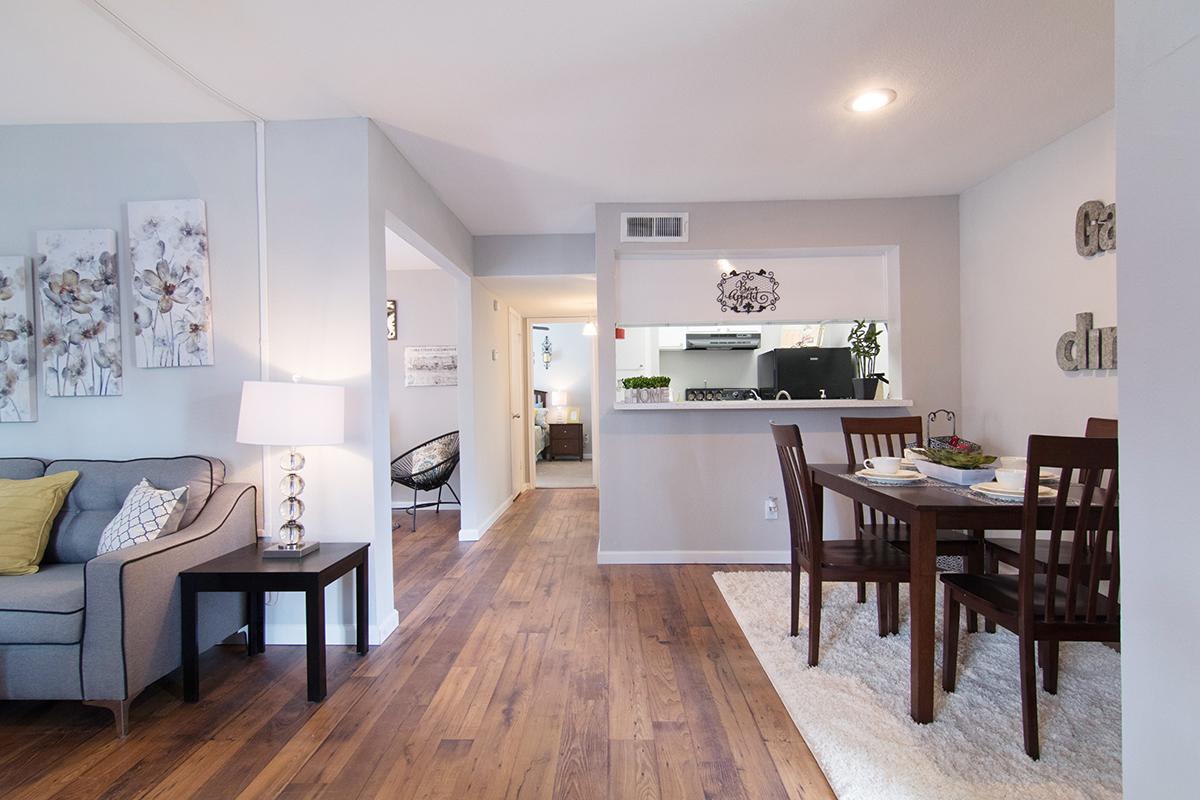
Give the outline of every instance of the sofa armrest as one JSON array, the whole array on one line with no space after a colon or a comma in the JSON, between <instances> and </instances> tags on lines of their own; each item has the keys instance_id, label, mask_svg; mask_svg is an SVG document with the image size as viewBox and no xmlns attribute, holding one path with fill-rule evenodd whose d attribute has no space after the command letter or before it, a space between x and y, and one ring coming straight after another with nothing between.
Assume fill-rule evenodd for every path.
<instances>
[{"instance_id":1,"label":"sofa armrest","mask_svg":"<svg viewBox=\"0 0 1200 800\"><path fill-rule=\"evenodd\" d=\"M87 562L85 573L85 615L81 668L84 700L125 700L134 698L145 686L180 666L180 605L179 572L256 541L257 490L250 484L226 484L219 486L194 522L185 528L158 539L101 555ZM201 607L201 648L207 647L236 631L245 623L241 597L209 597L211 603Z\"/></svg>"}]
</instances>

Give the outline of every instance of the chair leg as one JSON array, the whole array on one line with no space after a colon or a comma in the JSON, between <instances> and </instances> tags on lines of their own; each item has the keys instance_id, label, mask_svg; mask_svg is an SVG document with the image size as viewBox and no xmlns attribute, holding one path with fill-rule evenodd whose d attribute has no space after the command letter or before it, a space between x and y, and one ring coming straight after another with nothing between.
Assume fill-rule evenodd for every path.
<instances>
[{"instance_id":1,"label":"chair leg","mask_svg":"<svg viewBox=\"0 0 1200 800\"><path fill-rule=\"evenodd\" d=\"M113 713L117 737L123 739L127 736L129 725L129 708L131 704L131 700L84 700L84 705L106 708Z\"/></svg>"},{"instance_id":2,"label":"chair leg","mask_svg":"<svg viewBox=\"0 0 1200 800\"><path fill-rule=\"evenodd\" d=\"M986 544L985 539L984 550L984 574L998 574L998 562L992 550ZM996 622L986 617L984 619L984 630L988 633L995 633L997 629Z\"/></svg>"},{"instance_id":3,"label":"chair leg","mask_svg":"<svg viewBox=\"0 0 1200 800\"><path fill-rule=\"evenodd\" d=\"M889 612L890 618L890 632L893 634L899 634L899 616L900 594L900 586L899 582L890 584Z\"/></svg>"},{"instance_id":4,"label":"chair leg","mask_svg":"<svg viewBox=\"0 0 1200 800\"><path fill-rule=\"evenodd\" d=\"M413 495L413 503L412 508L413 518L412 531L415 532L417 528L417 490L414 486Z\"/></svg>"},{"instance_id":5,"label":"chair leg","mask_svg":"<svg viewBox=\"0 0 1200 800\"><path fill-rule=\"evenodd\" d=\"M1057 693L1057 685L1059 654L1059 641L1044 640L1038 642L1039 658L1043 674L1043 688L1047 693L1052 695Z\"/></svg>"},{"instance_id":6,"label":"chair leg","mask_svg":"<svg viewBox=\"0 0 1200 800\"><path fill-rule=\"evenodd\" d=\"M442 491L443 487L439 485L438 492L437 500L436 502L435 513L440 514L440 507L442 495Z\"/></svg>"},{"instance_id":7,"label":"chair leg","mask_svg":"<svg viewBox=\"0 0 1200 800\"><path fill-rule=\"evenodd\" d=\"M819 656L820 624L821 610L821 583L810 575L809 590L809 619L808 666L817 667Z\"/></svg>"},{"instance_id":8,"label":"chair leg","mask_svg":"<svg viewBox=\"0 0 1200 800\"><path fill-rule=\"evenodd\" d=\"M866 601L866 582L860 581L856 583L857 595L857 602L863 605ZM856 538L860 543L863 539L862 531L858 530L856 525Z\"/></svg>"},{"instance_id":9,"label":"chair leg","mask_svg":"<svg viewBox=\"0 0 1200 800\"><path fill-rule=\"evenodd\" d=\"M943 656L943 689L947 692L954 692L956 684L960 605L950 589L946 587L944 594L944 615Z\"/></svg>"},{"instance_id":10,"label":"chair leg","mask_svg":"<svg viewBox=\"0 0 1200 800\"><path fill-rule=\"evenodd\" d=\"M977 530L972 532L974 540L964 559L967 574L979 575L984 572L984 531ZM978 615L975 611L968 609L966 615L966 629L968 633L978 633Z\"/></svg>"},{"instance_id":11,"label":"chair leg","mask_svg":"<svg viewBox=\"0 0 1200 800\"><path fill-rule=\"evenodd\" d=\"M798 635L800 582L801 570L798 564L793 563L791 570L791 601L790 636L794 637Z\"/></svg>"},{"instance_id":12,"label":"chair leg","mask_svg":"<svg viewBox=\"0 0 1200 800\"><path fill-rule=\"evenodd\" d=\"M1037 713L1037 670L1035 660L1035 643L1030 635L1019 635L1019 649L1023 736L1026 753L1033 759L1038 759L1040 755Z\"/></svg>"},{"instance_id":13,"label":"chair leg","mask_svg":"<svg viewBox=\"0 0 1200 800\"><path fill-rule=\"evenodd\" d=\"M878 635L881 637L886 637L890 629L890 613L889 609L890 593L886 584L881 582L876 584L877 596L877 613Z\"/></svg>"}]
</instances>

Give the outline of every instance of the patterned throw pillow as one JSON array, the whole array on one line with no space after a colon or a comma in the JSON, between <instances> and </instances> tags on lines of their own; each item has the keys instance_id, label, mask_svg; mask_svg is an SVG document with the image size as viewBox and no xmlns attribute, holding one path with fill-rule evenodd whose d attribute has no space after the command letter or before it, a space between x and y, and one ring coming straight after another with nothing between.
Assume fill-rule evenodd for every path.
<instances>
[{"instance_id":1,"label":"patterned throw pillow","mask_svg":"<svg viewBox=\"0 0 1200 800\"><path fill-rule=\"evenodd\" d=\"M453 445L451 441L435 441L420 448L413 453L412 464L412 474L415 475L440 464L448 459L452 453Z\"/></svg>"},{"instance_id":2,"label":"patterned throw pillow","mask_svg":"<svg viewBox=\"0 0 1200 800\"><path fill-rule=\"evenodd\" d=\"M187 486L171 490L158 490L144 478L130 492L118 514L104 529L98 547L97 556L140 543L151 541L160 536L172 533L177 529L185 508Z\"/></svg>"}]
</instances>

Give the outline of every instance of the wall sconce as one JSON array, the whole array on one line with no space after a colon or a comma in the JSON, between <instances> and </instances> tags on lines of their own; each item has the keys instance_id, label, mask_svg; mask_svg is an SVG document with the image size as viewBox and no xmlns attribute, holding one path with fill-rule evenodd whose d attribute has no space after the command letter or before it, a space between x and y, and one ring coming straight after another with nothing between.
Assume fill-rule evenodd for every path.
<instances>
[{"instance_id":1,"label":"wall sconce","mask_svg":"<svg viewBox=\"0 0 1200 800\"><path fill-rule=\"evenodd\" d=\"M583 327L582 332L582 336L593 337L597 335L597 327L593 321L589 320Z\"/></svg>"},{"instance_id":2,"label":"wall sconce","mask_svg":"<svg viewBox=\"0 0 1200 800\"><path fill-rule=\"evenodd\" d=\"M548 370L552 359L552 346L549 337L546 336L542 344L542 359L544 368Z\"/></svg>"}]
</instances>

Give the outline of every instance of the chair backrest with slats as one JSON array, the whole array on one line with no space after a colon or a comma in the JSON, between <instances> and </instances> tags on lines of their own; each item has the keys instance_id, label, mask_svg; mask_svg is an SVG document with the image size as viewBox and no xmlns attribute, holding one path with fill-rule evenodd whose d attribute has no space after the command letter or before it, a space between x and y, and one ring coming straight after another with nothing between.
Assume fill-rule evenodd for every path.
<instances>
[{"instance_id":1,"label":"chair backrest with slats","mask_svg":"<svg viewBox=\"0 0 1200 800\"><path fill-rule=\"evenodd\" d=\"M793 560L810 569L819 568L821 543L819 536L814 536L815 525L812 482L803 450L803 445L798 427L794 425L779 425L772 422L771 427L780 463L785 491L792 546Z\"/></svg>"},{"instance_id":2,"label":"chair backrest with slats","mask_svg":"<svg viewBox=\"0 0 1200 800\"><path fill-rule=\"evenodd\" d=\"M1058 437L1031 435L1027 455L1027 478L1020 558L1020 613L1032 621L1034 605L1040 600L1044 605L1046 622L1119 624L1120 571L1118 509L1118 443L1114 437ZM1059 484L1054 500L1044 589L1035 587L1039 473L1042 467L1061 469Z\"/></svg>"},{"instance_id":3,"label":"chair backrest with slats","mask_svg":"<svg viewBox=\"0 0 1200 800\"><path fill-rule=\"evenodd\" d=\"M918 447L923 446L922 429L922 419L917 416L904 417L868 418L842 417L842 423L848 467L853 467L869 458L877 456L888 456L903 457L905 445L913 442ZM855 501L854 512L856 526L862 526L865 522L874 525L885 524L899 527L899 522Z\"/></svg>"}]
</instances>

